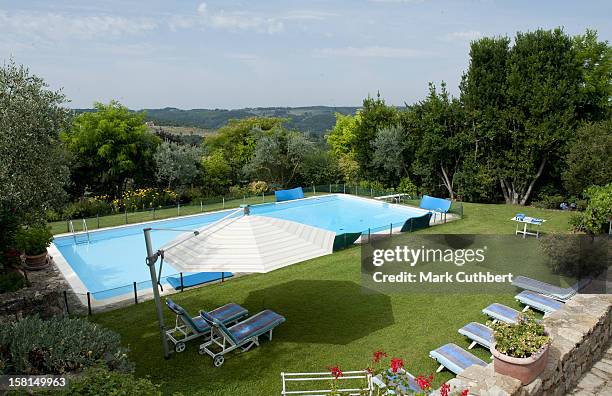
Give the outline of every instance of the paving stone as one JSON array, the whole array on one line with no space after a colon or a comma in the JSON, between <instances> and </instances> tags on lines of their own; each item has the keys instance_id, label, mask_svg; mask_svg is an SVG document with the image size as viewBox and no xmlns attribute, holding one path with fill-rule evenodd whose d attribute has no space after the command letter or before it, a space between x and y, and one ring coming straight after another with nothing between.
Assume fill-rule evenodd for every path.
<instances>
[{"instance_id":1,"label":"paving stone","mask_svg":"<svg viewBox=\"0 0 612 396\"><path fill-rule=\"evenodd\" d=\"M591 392L595 392L601 387L605 384L605 381L600 378L589 372L585 374L585 375L578 383L577 387Z\"/></svg>"}]
</instances>

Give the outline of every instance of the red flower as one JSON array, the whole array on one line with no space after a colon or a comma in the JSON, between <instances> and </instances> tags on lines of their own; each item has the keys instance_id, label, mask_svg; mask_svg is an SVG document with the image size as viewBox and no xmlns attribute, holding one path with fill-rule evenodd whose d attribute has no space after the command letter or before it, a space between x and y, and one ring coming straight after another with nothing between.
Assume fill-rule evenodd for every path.
<instances>
[{"instance_id":1,"label":"red flower","mask_svg":"<svg viewBox=\"0 0 612 396\"><path fill-rule=\"evenodd\" d=\"M460 394L460 396L468 396L469 394L469 389L467 389L463 390Z\"/></svg>"},{"instance_id":2,"label":"red flower","mask_svg":"<svg viewBox=\"0 0 612 396\"><path fill-rule=\"evenodd\" d=\"M332 375L336 380L343 375L343 373L340 368L337 365L335 366L328 367Z\"/></svg>"},{"instance_id":3,"label":"red flower","mask_svg":"<svg viewBox=\"0 0 612 396\"><path fill-rule=\"evenodd\" d=\"M387 355L383 350L379 350L373 353L373 361L376 363L381 362L379 361L383 358L381 357L387 357Z\"/></svg>"},{"instance_id":4,"label":"red flower","mask_svg":"<svg viewBox=\"0 0 612 396\"><path fill-rule=\"evenodd\" d=\"M445 383L441 385L440 390L440 395L443 396L448 396L450 392L450 385L446 383Z\"/></svg>"},{"instance_id":5,"label":"red flower","mask_svg":"<svg viewBox=\"0 0 612 396\"><path fill-rule=\"evenodd\" d=\"M416 376L416 380L421 390L431 390L433 375L426 377L422 375Z\"/></svg>"},{"instance_id":6,"label":"red flower","mask_svg":"<svg viewBox=\"0 0 612 396\"><path fill-rule=\"evenodd\" d=\"M398 370L404 367L404 362L402 359L398 358L395 358L391 359L391 370L393 373L397 373Z\"/></svg>"}]
</instances>

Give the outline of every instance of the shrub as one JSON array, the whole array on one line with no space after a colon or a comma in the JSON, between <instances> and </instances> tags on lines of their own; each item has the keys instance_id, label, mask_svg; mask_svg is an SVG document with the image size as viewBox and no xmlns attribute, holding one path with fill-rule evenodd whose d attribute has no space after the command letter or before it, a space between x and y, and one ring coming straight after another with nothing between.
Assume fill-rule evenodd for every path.
<instances>
[{"instance_id":1,"label":"shrub","mask_svg":"<svg viewBox=\"0 0 612 396\"><path fill-rule=\"evenodd\" d=\"M610 183L605 186L593 186L587 189L584 195L587 197L588 201L587 207L581 216L578 225L574 224L578 230L583 230L591 234L602 234L607 232L608 219L612 219L612 183Z\"/></svg>"},{"instance_id":2,"label":"shrub","mask_svg":"<svg viewBox=\"0 0 612 396\"><path fill-rule=\"evenodd\" d=\"M153 384L148 378L136 378L131 374L127 374L110 371L102 367L96 367L85 370L82 376L70 381L66 390L52 392L53 395L76 396L104 396L108 395L119 396L144 395L158 396L162 395L159 385Z\"/></svg>"},{"instance_id":3,"label":"shrub","mask_svg":"<svg viewBox=\"0 0 612 396\"><path fill-rule=\"evenodd\" d=\"M533 207L548 209L559 209L562 202L567 202L563 196L559 195L540 195L537 200L532 203Z\"/></svg>"},{"instance_id":4,"label":"shrub","mask_svg":"<svg viewBox=\"0 0 612 396\"><path fill-rule=\"evenodd\" d=\"M160 208L164 206L172 205L176 203L178 199L178 194L170 189L169 188L159 191L152 188L140 188L142 189L131 190L124 192L121 200L117 199L113 200L113 205L116 210L125 209L131 210L155 208Z\"/></svg>"},{"instance_id":5,"label":"shrub","mask_svg":"<svg viewBox=\"0 0 612 396\"><path fill-rule=\"evenodd\" d=\"M254 195L260 195L268 191L268 186L266 182L264 181L254 181L250 183L249 182L248 188L249 192Z\"/></svg>"},{"instance_id":6,"label":"shrub","mask_svg":"<svg viewBox=\"0 0 612 396\"><path fill-rule=\"evenodd\" d=\"M15 240L17 248L21 251L29 255L38 255L44 253L51 242L53 238L53 235L47 226L32 226L30 227L24 228L18 231Z\"/></svg>"},{"instance_id":7,"label":"shrub","mask_svg":"<svg viewBox=\"0 0 612 396\"><path fill-rule=\"evenodd\" d=\"M242 198L243 196L250 195L248 191L249 190L238 185L234 185L229 188L229 192L228 195L235 198Z\"/></svg>"},{"instance_id":8,"label":"shrub","mask_svg":"<svg viewBox=\"0 0 612 396\"><path fill-rule=\"evenodd\" d=\"M417 196L417 188L415 184L407 177L403 177L405 178L402 178L399 185L397 189L398 193L402 193L407 194L412 198L418 197Z\"/></svg>"},{"instance_id":9,"label":"shrub","mask_svg":"<svg viewBox=\"0 0 612 396\"><path fill-rule=\"evenodd\" d=\"M545 334L545 330L543 325L535 320L533 312L529 311L520 315L517 323L513 324L503 323L505 322L487 323L494 331L495 349L501 353L510 357L523 358L531 356L537 352L549 341L549 337Z\"/></svg>"},{"instance_id":10,"label":"shrub","mask_svg":"<svg viewBox=\"0 0 612 396\"><path fill-rule=\"evenodd\" d=\"M27 286L27 281L20 273L11 271L12 272L0 272L0 294L15 291Z\"/></svg>"},{"instance_id":11,"label":"shrub","mask_svg":"<svg viewBox=\"0 0 612 396\"><path fill-rule=\"evenodd\" d=\"M609 242L607 237L597 237L582 235L548 234L543 236L539 240L539 247L546 253L549 258L547 264L554 273L572 277L596 277L608 267L608 258Z\"/></svg>"},{"instance_id":12,"label":"shrub","mask_svg":"<svg viewBox=\"0 0 612 396\"><path fill-rule=\"evenodd\" d=\"M381 182L377 181L371 181L363 180L359 182L359 188L363 190L384 191L386 190L384 186Z\"/></svg>"},{"instance_id":13,"label":"shrub","mask_svg":"<svg viewBox=\"0 0 612 396\"><path fill-rule=\"evenodd\" d=\"M70 203L62 210L62 216L65 220L78 218L91 217L98 215L105 215L110 214L113 210L113 206L106 201L106 196L98 197L83 198L75 202Z\"/></svg>"},{"instance_id":14,"label":"shrub","mask_svg":"<svg viewBox=\"0 0 612 396\"><path fill-rule=\"evenodd\" d=\"M121 347L119 334L83 319L63 317L44 321L37 316L30 316L16 322L4 324L0 327L0 374L60 374L92 366L101 363L110 369L115 369L126 372L132 370L132 366L126 356L127 349Z\"/></svg>"}]
</instances>

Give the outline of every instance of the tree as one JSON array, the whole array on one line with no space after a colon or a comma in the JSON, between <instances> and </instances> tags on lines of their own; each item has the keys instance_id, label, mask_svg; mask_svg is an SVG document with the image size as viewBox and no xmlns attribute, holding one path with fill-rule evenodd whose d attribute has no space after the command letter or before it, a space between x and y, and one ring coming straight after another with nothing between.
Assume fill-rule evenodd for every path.
<instances>
[{"instance_id":1,"label":"tree","mask_svg":"<svg viewBox=\"0 0 612 396\"><path fill-rule=\"evenodd\" d=\"M303 181L309 185L316 185L334 183L342 180L340 169L336 157L327 150L319 148L314 148L311 152L307 153L300 168L300 176Z\"/></svg>"},{"instance_id":2,"label":"tree","mask_svg":"<svg viewBox=\"0 0 612 396\"><path fill-rule=\"evenodd\" d=\"M287 130L281 127L276 127L269 131L262 131L256 141L256 145L253 157L245 168L245 173L253 177L258 180L263 180L270 184L284 187L289 185L295 181L306 158L313 148L313 144L304 137L301 133Z\"/></svg>"},{"instance_id":3,"label":"tree","mask_svg":"<svg viewBox=\"0 0 612 396\"><path fill-rule=\"evenodd\" d=\"M352 115L343 115L339 113L335 113L336 122L333 128L326 137L331 152L338 157L348 154L354 155L356 148L356 133L357 123L360 122L360 114Z\"/></svg>"},{"instance_id":4,"label":"tree","mask_svg":"<svg viewBox=\"0 0 612 396\"><path fill-rule=\"evenodd\" d=\"M596 30L587 29L585 35L578 35L573 38L573 45L581 71L582 77L582 83L579 89L579 101L577 110L578 118L584 120L601 120L611 115L612 80L612 48L607 41L599 42Z\"/></svg>"},{"instance_id":5,"label":"tree","mask_svg":"<svg viewBox=\"0 0 612 396\"><path fill-rule=\"evenodd\" d=\"M397 185L401 177L407 175L407 167L405 162L403 150L405 140L405 134L403 130L400 126L391 126L393 127L383 128L379 130L373 143L374 150L373 159L373 165L384 171L384 175L380 178L389 185Z\"/></svg>"},{"instance_id":6,"label":"tree","mask_svg":"<svg viewBox=\"0 0 612 396\"><path fill-rule=\"evenodd\" d=\"M190 184L198 175L200 170L199 166L200 156L198 148L190 145L183 145L172 142L163 142L158 148L154 158L157 168L156 176L159 182L163 184L168 188L172 188L174 185L183 186Z\"/></svg>"},{"instance_id":7,"label":"tree","mask_svg":"<svg viewBox=\"0 0 612 396\"><path fill-rule=\"evenodd\" d=\"M271 131L272 129L281 127L286 120L281 118L255 117L248 118L237 120L231 120L224 126L220 128L216 134L205 138L204 143L206 152L213 152L216 150L221 149L225 159L232 169L232 182L237 182L241 181L242 172L254 156L257 136L261 135L261 132Z\"/></svg>"},{"instance_id":8,"label":"tree","mask_svg":"<svg viewBox=\"0 0 612 396\"><path fill-rule=\"evenodd\" d=\"M26 67L16 65L12 60L0 67L0 211L7 211L27 221L36 221L42 219L45 211L63 200L66 195L63 188L68 179L69 172L65 154L59 138L60 131L69 125L69 110L63 106L67 98L59 91L51 91L42 78L30 73Z\"/></svg>"},{"instance_id":9,"label":"tree","mask_svg":"<svg viewBox=\"0 0 612 396\"><path fill-rule=\"evenodd\" d=\"M118 196L125 190L128 180L133 180L137 184L144 184L153 180L154 170L154 163L153 156L157 147L161 142L159 138L148 132L144 120L144 113L133 113L116 101L112 101L107 105L95 103L95 112L84 113L75 118L72 128L61 136L74 157L72 178L76 194L81 195L87 190L103 194L113 194Z\"/></svg>"},{"instance_id":10,"label":"tree","mask_svg":"<svg viewBox=\"0 0 612 396\"><path fill-rule=\"evenodd\" d=\"M421 177L421 186L432 191L436 191L436 186L441 183L450 198L454 200L455 192L454 188L456 172L459 168L465 149L466 140L464 114L459 101L451 98L443 82L439 93L434 85L430 83L430 92L426 99L410 109L413 113L413 118L409 133L416 135L419 142L415 150L413 168L413 172Z\"/></svg>"},{"instance_id":11,"label":"tree","mask_svg":"<svg viewBox=\"0 0 612 396\"><path fill-rule=\"evenodd\" d=\"M204 189L211 195L223 193L232 183L232 169L229 163L226 161L224 153L222 149L216 149L206 156L202 157L201 163L203 170Z\"/></svg>"},{"instance_id":12,"label":"tree","mask_svg":"<svg viewBox=\"0 0 612 396\"><path fill-rule=\"evenodd\" d=\"M563 175L563 181L568 191L576 196L578 196L589 187L593 185L602 186L612 182L612 118L598 123L589 123L580 127L577 132L576 138L570 145L569 152L566 158L567 168Z\"/></svg>"},{"instance_id":13,"label":"tree","mask_svg":"<svg viewBox=\"0 0 612 396\"><path fill-rule=\"evenodd\" d=\"M494 201L500 196L499 183L496 170L497 143L506 129L506 113L508 105L507 92L507 66L510 53L510 39L506 37L486 37L471 42L469 55L470 59L468 70L462 77L460 88L461 93L460 100L464 107L466 119L466 147L462 163L456 176L457 192L464 200L489 202Z\"/></svg>"},{"instance_id":14,"label":"tree","mask_svg":"<svg viewBox=\"0 0 612 396\"><path fill-rule=\"evenodd\" d=\"M359 117L356 121L355 130L355 136L353 140L354 158L359 164L362 175L369 179L376 177L374 166L372 161L373 157L374 149L372 145L379 129L392 127L397 124L397 111L395 107L385 105L385 100L380 98L380 94L375 98L367 97L363 102L363 107L359 113Z\"/></svg>"},{"instance_id":15,"label":"tree","mask_svg":"<svg viewBox=\"0 0 612 396\"><path fill-rule=\"evenodd\" d=\"M517 33L514 46L511 50L508 60L508 110L506 114L507 127L499 134L495 143L496 161L500 184L506 202L525 205L528 201L535 185L547 169L551 171L562 168L560 162L575 125L575 118L581 75L575 52L572 47L572 40L559 29L552 31L539 30L526 33Z\"/></svg>"}]
</instances>

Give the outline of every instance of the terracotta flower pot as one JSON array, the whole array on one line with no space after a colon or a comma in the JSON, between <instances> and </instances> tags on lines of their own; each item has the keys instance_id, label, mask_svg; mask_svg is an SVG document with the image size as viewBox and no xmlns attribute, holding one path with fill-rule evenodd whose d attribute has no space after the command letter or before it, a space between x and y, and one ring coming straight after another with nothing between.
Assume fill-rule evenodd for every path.
<instances>
[{"instance_id":1,"label":"terracotta flower pot","mask_svg":"<svg viewBox=\"0 0 612 396\"><path fill-rule=\"evenodd\" d=\"M25 258L24 265L27 270L33 271L40 270L46 268L49 264L48 256L47 255L47 250L43 253L38 255L26 255Z\"/></svg>"},{"instance_id":2,"label":"terracotta flower pot","mask_svg":"<svg viewBox=\"0 0 612 396\"><path fill-rule=\"evenodd\" d=\"M520 380L523 385L527 385L537 378L542 372L546 366L550 342L550 339L539 351L527 358L518 358L505 355L495 349L496 344L494 343L490 349L494 359L494 369L496 373L506 375Z\"/></svg>"}]
</instances>

